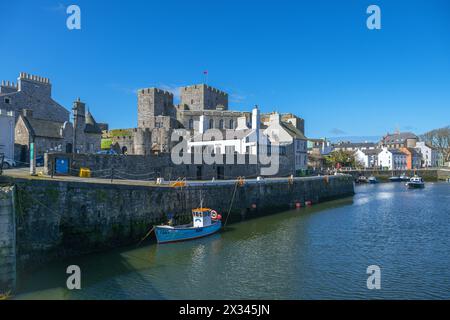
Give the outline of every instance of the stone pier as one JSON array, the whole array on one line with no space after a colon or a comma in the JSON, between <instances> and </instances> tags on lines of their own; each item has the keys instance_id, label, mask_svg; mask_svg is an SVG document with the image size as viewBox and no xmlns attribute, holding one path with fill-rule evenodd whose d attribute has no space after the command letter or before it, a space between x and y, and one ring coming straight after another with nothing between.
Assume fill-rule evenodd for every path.
<instances>
[{"instance_id":1,"label":"stone pier","mask_svg":"<svg viewBox=\"0 0 450 320\"><path fill-rule=\"evenodd\" d=\"M66 180L54 180L43 177L29 179L5 177L16 189L15 195L16 203L15 213L18 226L14 227L14 203L11 189L4 190L1 211L2 258L0 265L5 282L11 287L14 283L14 268L17 263L17 273L30 271L51 261L105 250L116 247L138 243L153 225L167 222L167 216L172 213L179 224L191 221L191 209L199 206L201 197L204 205L215 209L225 218L230 207L230 202L234 194L234 202L230 212L229 223L277 212L285 211L310 202L315 203L354 195L353 178L350 176L329 176L327 177L283 178L246 181L237 185L235 180L210 183L197 182L182 188L152 185L144 181L132 184L116 184L104 179L101 184L98 179L80 181L78 178L70 177ZM17 242L13 231L17 229ZM14 252L18 253L14 259Z\"/></svg>"},{"instance_id":2,"label":"stone pier","mask_svg":"<svg viewBox=\"0 0 450 320\"><path fill-rule=\"evenodd\" d=\"M14 187L1 187L0 190L0 295L10 292L14 292L16 284L16 228L15 223L14 192Z\"/></svg>"}]
</instances>

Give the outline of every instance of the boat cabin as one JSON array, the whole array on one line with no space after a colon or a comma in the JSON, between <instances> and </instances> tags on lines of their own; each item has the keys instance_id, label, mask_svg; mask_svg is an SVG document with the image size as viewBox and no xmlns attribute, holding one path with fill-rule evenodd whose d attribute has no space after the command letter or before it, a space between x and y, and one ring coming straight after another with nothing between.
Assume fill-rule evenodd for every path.
<instances>
[{"instance_id":1,"label":"boat cabin","mask_svg":"<svg viewBox=\"0 0 450 320\"><path fill-rule=\"evenodd\" d=\"M193 220L193 226L196 227L202 227L211 225L211 212L212 210L208 208L198 208L192 210Z\"/></svg>"}]
</instances>

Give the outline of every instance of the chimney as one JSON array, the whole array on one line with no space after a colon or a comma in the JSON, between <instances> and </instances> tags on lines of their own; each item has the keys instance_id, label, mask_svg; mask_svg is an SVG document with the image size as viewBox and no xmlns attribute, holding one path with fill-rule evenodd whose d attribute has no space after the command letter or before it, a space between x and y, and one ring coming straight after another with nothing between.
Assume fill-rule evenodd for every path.
<instances>
[{"instance_id":1,"label":"chimney","mask_svg":"<svg viewBox=\"0 0 450 320\"><path fill-rule=\"evenodd\" d=\"M22 114L24 117L31 118L32 118L33 114L33 111L30 109L24 109L22 110Z\"/></svg>"},{"instance_id":2,"label":"chimney","mask_svg":"<svg viewBox=\"0 0 450 320\"><path fill-rule=\"evenodd\" d=\"M259 130L260 126L260 113L257 105L256 104L252 111L252 117L251 128L255 130Z\"/></svg>"}]
</instances>

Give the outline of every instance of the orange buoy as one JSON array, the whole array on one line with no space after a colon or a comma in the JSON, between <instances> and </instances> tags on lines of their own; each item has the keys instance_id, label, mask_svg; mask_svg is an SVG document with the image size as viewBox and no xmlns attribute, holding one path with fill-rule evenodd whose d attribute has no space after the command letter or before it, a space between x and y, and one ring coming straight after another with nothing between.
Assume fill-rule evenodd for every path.
<instances>
[{"instance_id":1,"label":"orange buoy","mask_svg":"<svg viewBox=\"0 0 450 320\"><path fill-rule=\"evenodd\" d=\"M296 202L295 205L296 208L301 208L301 203L300 202Z\"/></svg>"}]
</instances>

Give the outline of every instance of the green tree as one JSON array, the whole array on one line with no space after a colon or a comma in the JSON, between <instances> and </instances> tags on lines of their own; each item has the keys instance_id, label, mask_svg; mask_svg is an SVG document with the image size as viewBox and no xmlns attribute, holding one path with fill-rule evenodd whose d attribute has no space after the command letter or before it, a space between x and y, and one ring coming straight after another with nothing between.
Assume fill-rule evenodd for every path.
<instances>
[{"instance_id":1,"label":"green tree","mask_svg":"<svg viewBox=\"0 0 450 320\"><path fill-rule=\"evenodd\" d=\"M326 163L329 167L331 167L335 168L339 166L342 167L351 167L355 168L362 167L362 164L356 159L355 152L351 151L343 150L335 150L325 157Z\"/></svg>"}]
</instances>

